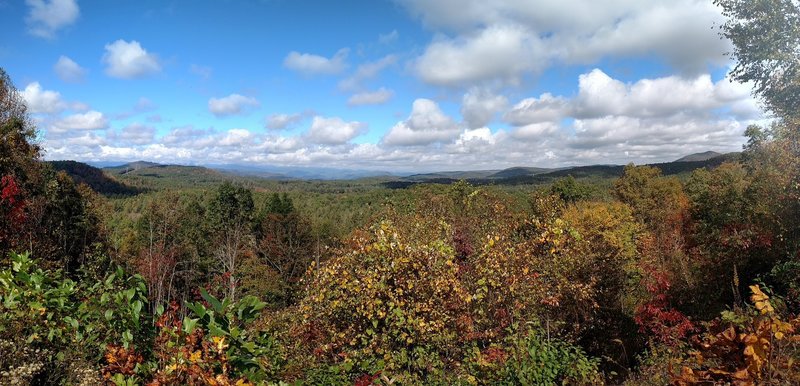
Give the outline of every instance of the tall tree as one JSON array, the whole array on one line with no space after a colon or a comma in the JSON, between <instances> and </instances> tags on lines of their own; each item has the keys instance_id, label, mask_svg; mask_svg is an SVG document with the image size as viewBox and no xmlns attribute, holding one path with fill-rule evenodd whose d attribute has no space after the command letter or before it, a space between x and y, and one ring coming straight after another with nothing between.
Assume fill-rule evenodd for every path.
<instances>
[{"instance_id":1,"label":"tall tree","mask_svg":"<svg viewBox=\"0 0 800 386\"><path fill-rule=\"evenodd\" d=\"M278 297L278 302L287 305L293 301L299 280L311 263L314 257L314 238L311 231L311 224L295 210L292 200L286 194L280 195L276 192L266 202L256 230L257 234L257 248L259 257L273 270L280 276L282 290Z\"/></svg>"},{"instance_id":2,"label":"tall tree","mask_svg":"<svg viewBox=\"0 0 800 386\"><path fill-rule=\"evenodd\" d=\"M733 79L740 82L753 82L756 94L761 97L766 108L780 117L800 117L800 4L795 0L714 0L715 4L722 7L724 15L729 18L722 28L721 35L733 43L734 49L731 56L738 62L730 74Z\"/></svg>"},{"instance_id":3,"label":"tall tree","mask_svg":"<svg viewBox=\"0 0 800 386\"><path fill-rule=\"evenodd\" d=\"M209 206L209 218L216 245L214 256L219 263L223 274L227 277L227 295L231 300L235 300L237 289L237 269L241 263L242 252L253 244L252 231L252 225L254 206L251 191L245 188L226 181L220 185Z\"/></svg>"}]
</instances>

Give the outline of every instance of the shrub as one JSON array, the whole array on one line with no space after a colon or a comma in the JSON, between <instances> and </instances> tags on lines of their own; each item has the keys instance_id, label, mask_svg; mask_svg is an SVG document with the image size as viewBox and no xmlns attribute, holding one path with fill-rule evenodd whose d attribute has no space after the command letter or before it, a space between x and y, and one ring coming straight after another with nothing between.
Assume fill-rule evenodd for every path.
<instances>
[{"instance_id":1,"label":"shrub","mask_svg":"<svg viewBox=\"0 0 800 386\"><path fill-rule=\"evenodd\" d=\"M4 343L0 371L19 374L24 373L26 377L43 383L69 380L76 374L97 374L85 369L100 362L110 344L120 344L132 350L148 349L149 341L147 322L143 323L148 318L143 311L146 301L146 289L141 277L125 275L121 268L100 282L83 281L79 284L63 276L60 270L43 270L26 254L22 255L11 253L11 267L0 270L0 338Z\"/></svg>"}]
</instances>

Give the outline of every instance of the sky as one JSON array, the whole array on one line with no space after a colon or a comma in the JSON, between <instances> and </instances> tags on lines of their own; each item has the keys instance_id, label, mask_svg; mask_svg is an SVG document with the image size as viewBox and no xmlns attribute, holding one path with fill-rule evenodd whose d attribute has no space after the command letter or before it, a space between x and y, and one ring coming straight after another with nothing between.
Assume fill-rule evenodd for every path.
<instances>
[{"instance_id":1,"label":"sky","mask_svg":"<svg viewBox=\"0 0 800 386\"><path fill-rule=\"evenodd\" d=\"M740 151L746 126L766 120L749 86L730 82L726 75L733 66L730 43L718 35L724 18L710 0L373 0L154 1L0 0L0 63L24 97L37 124L45 158L100 162L146 160L164 163L326 167L404 172L493 169L515 166L557 167L592 164L646 163L668 161L699 151Z\"/></svg>"}]
</instances>

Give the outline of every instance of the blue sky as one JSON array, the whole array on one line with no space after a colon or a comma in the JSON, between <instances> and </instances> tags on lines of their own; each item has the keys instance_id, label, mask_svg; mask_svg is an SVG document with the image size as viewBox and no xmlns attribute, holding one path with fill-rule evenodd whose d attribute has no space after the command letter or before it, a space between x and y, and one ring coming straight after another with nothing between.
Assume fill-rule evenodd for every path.
<instances>
[{"instance_id":1,"label":"blue sky","mask_svg":"<svg viewBox=\"0 0 800 386\"><path fill-rule=\"evenodd\" d=\"M5 26L0 41L0 63L21 90L37 123L46 158L88 161L128 161L142 159L168 163L315 166L402 171L489 169L520 165L549 167L582 164L666 161L700 150L733 151L742 148L744 127L764 119L747 85L731 84L724 76L732 63L723 54L731 48L712 27L725 21L710 1L683 0L547 1L542 0L250 1L152 1L0 0L0 22Z\"/></svg>"}]
</instances>

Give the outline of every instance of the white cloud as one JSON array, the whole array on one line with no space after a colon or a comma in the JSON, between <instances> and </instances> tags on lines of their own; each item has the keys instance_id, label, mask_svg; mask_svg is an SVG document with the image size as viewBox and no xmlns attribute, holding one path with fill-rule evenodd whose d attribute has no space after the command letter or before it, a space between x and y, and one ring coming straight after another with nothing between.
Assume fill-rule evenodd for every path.
<instances>
[{"instance_id":1,"label":"white cloud","mask_svg":"<svg viewBox=\"0 0 800 386\"><path fill-rule=\"evenodd\" d=\"M254 148L259 151L274 154L283 154L293 152L304 147L305 144L297 137L269 136L260 144Z\"/></svg>"},{"instance_id":2,"label":"white cloud","mask_svg":"<svg viewBox=\"0 0 800 386\"><path fill-rule=\"evenodd\" d=\"M73 114L65 117L54 122L51 127L51 131L54 133L64 133L73 130L98 130L108 128L108 119L100 112L92 110L81 114Z\"/></svg>"},{"instance_id":3,"label":"white cloud","mask_svg":"<svg viewBox=\"0 0 800 386\"><path fill-rule=\"evenodd\" d=\"M350 49L344 48L338 51L332 58L328 58L313 54L305 53L301 53L294 51L290 52L284 60L284 66L289 69L296 71L308 76L313 75L333 75L341 73L347 68L347 64L346 60Z\"/></svg>"},{"instance_id":4,"label":"white cloud","mask_svg":"<svg viewBox=\"0 0 800 386\"><path fill-rule=\"evenodd\" d=\"M642 79L632 84L626 84L609 76L598 68L580 76L578 96L574 102L573 115L580 118L590 118L611 115L625 115L637 117L667 117L675 114L706 115L714 109L720 108L732 102L752 99L743 88L732 86L728 79L713 83L709 75L705 74L690 78L674 76L652 79Z\"/></svg>"},{"instance_id":5,"label":"white cloud","mask_svg":"<svg viewBox=\"0 0 800 386\"><path fill-rule=\"evenodd\" d=\"M498 82L504 84L516 84L525 76L536 75L546 68L561 64L590 64L607 57L637 58L654 56L667 62L686 75L695 75L705 70L708 65L724 65L730 60L723 55L730 50L730 42L719 38L712 26L722 24L725 20L713 2L693 0L617 0L610 2L589 2L574 0L555 2L544 0L399 0L413 15L419 17L427 27L438 33L415 63L415 68L422 81L437 85L472 85L482 82Z\"/></svg>"},{"instance_id":6,"label":"white cloud","mask_svg":"<svg viewBox=\"0 0 800 386\"><path fill-rule=\"evenodd\" d=\"M493 134L487 126L475 129L465 129L456 140L454 144L450 146L449 151L462 154L475 153L484 150L495 145L498 141L498 139L502 139L503 134Z\"/></svg>"},{"instance_id":7,"label":"white cloud","mask_svg":"<svg viewBox=\"0 0 800 386\"><path fill-rule=\"evenodd\" d=\"M548 93L544 93L538 98L527 98L514 105L513 108L504 115L503 119L507 122L515 126L523 126L528 124L552 121L556 121L567 116L571 113L571 106L570 101L562 97L555 97Z\"/></svg>"},{"instance_id":8,"label":"white cloud","mask_svg":"<svg viewBox=\"0 0 800 386\"><path fill-rule=\"evenodd\" d=\"M430 44L422 55L416 60L415 70L424 81L432 84L448 86L465 85L489 81L500 81L504 83L518 84L524 72L537 72L544 68L545 64L542 58L538 55L544 48L537 39L531 39L525 29L515 25L496 25L481 30L471 35L450 39L441 39Z\"/></svg>"},{"instance_id":9,"label":"white cloud","mask_svg":"<svg viewBox=\"0 0 800 386\"><path fill-rule=\"evenodd\" d=\"M109 141L113 141L118 144L121 143L135 145L144 145L154 143L156 130L153 126L146 125L136 122L125 127L118 133L114 131L109 131L106 136Z\"/></svg>"},{"instance_id":10,"label":"white cloud","mask_svg":"<svg viewBox=\"0 0 800 386\"><path fill-rule=\"evenodd\" d=\"M382 71L388 67L396 63L398 59L396 55L390 54L376 61L362 64L358 67L355 73L339 82L339 89L346 91L352 91L361 89L363 82L375 78Z\"/></svg>"},{"instance_id":11,"label":"white cloud","mask_svg":"<svg viewBox=\"0 0 800 386\"><path fill-rule=\"evenodd\" d=\"M249 131L245 129L231 129L219 140L218 145L223 146L239 146L251 144L255 136Z\"/></svg>"},{"instance_id":12,"label":"white cloud","mask_svg":"<svg viewBox=\"0 0 800 386\"><path fill-rule=\"evenodd\" d=\"M128 42L120 39L112 43L105 45L106 52L103 57L103 61L106 65L105 71L107 75L118 78L128 79L139 78L156 73L161 72L161 65L158 58L155 54L149 53L142 47L138 41L134 41Z\"/></svg>"},{"instance_id":13,"label":"white cloud","mask_svg":"<svg viewBox=\"0 0 800 386\"><path fill-rule=\"evenodd\" d=\"M726 79L714 83L708 74L691 77L672 76L652 79L642 79L632 83L625 83L609 76L598 68L579 77L579 91L573 99L546 93L539 97L525 99L515 105L504 116L505 121L517 127L510 135L515 138L528 142L544 142L561 145L553 149L557 161L569 159L578 164L620 162L633 159L639 162L671 160L694 152L713 150L722 152L736 150L743 141L743 134L745 126L764 118L754 107L755 100L749 95L747 86L732 84Z\"/></svg>"},{"instance_id":14,"label":"white cloud","mask_svg":"<svg viewBox=\"0 0 800 386\"><path fill-rule=\"evenodd\" d=\"M272 114L266 118L265 128L272 130L283 130L291 126L300 122L304 117L300 114Z\"/></svg>"},{"instance_id":15,"label":"white cloud","mask_svg":"<svg viewBox=\"0 0 800 386\"><path fill-rule=\"evenodd\" d=\"M310 141L317 144L330 145L338 145L345 144L365 131L368 126L364 123L356 121L347 122L338 117L331 117L329 118L317 116L313 120L307 135Z\"/></svg>"},{"instance_id":16,"label":"white cloud","mask_svg":"<svg viewBox=\"0 0 800 386\"><path fill-rule=\"evenodd\" d=\"M23 90L22 95L26 102L29 112L36 114L39 113L52 114L59 113L67 108L67 104L62 100L59 92L48 90L43 90L41 86L38 82L34 82L27 85L25 89Z\"/></svg>"},{"instance_id":17,"label":"white cloud","mask_svg":"<svg viewBox=\"0 0 800 386\"><path fill-rule=\"evenodd\" d=\"M57 31L74 23L78 18L80 14L79 8L75 0L26 0L25 2L30 8L26 21L28 28L28 32L36 36L49 39L54 38Z\"/></svg>"},{"instance_id":18,"label":"white cloud","mask_svg":"<svg viewBox=\"0 0 800 386\"><path fill-rule=\"evenodd\" d=\"M247 111L248 108L261 106L258 100L252 97L248 97L237 94L232 94L222 98L211 98L208 103L208 108L211 113L218 117L240 114Z\"/></svg>"},{"instance_id":19,"label":"white cloud","mask_svg":"<svg viewBox=\"0 0 800 386\"><path fill-rule=\"evenodd\" d=\"M382 87L375 91L369 91L353 94L348 100L348 105L353 106L369 105L373 105L382 104L388 102L394 95L393 91L392 91Z\"/></svg>"},{"instance_id":20,"label":"white cloud","mask_svg":"<svg viewBox=\"0 0 800 386\"><path fill-rule=\"evenodd\" d=\"M439 107L434 101L427 99L416 99L413 103L412 108L412 112L407 120L399 122L389 130L383 138L382 142L386 145L393 146L405 146L426 145L438 142L447 142L453 139L459 135L460 130L453 119L444 114Z\"/></svg>"},{"instance_id":21,"label":"white cloud","mask_svg":"<svg viewBox=\"0 0 800 386\"><path fill-rule=\"evenodd\" d=\"M496 95L486 90L477 88L473 88L463 96L462 103L461 114L468 127L473 128L479 128L487 125L493 120L497 113L505 109L508 105L508 101L506 97L502 95Z\"/></svg>"},{"instance_id":22,"label":"white cloud","mask_svg":"<svg viewBox=\"0 0 800 386\"><path fill-rule=\"evenodd\" d=\"M514 105L503 117L506 122L515 126L523 126L535 123L557 122L565 118L590 119L611 116L626 116L638 118L657 118L666 119L679 115L687 117L708 118L721 113L727 106L735 111L741 119L758 119L761 114L758 110L747 85L733 84L727 78L713 83L709 74L704 74L693 77L672 76L650 79L642 79L633 83L625 83L611 77L598 68L587 73L580 75L577 96L571 99L546 93L537 98L526 98Z\"/></svg>"},{"instance_id":23,"label":"white cloud","mask_svg":"<svg viewBox=\"0 0 800 386\"><path fill-rule=\"evenodd\" d=\"M67 56L61 55L53 68L56 73L61 80L67 82L81 82L84 78L87 71Z\"/></svg>"},{"instance_id":24,"label":"white cloud","mask_svg":"<svg viewBox=\"0 0 800 386\"><path fill-rule=\"evenodd\" d=\"M512 136L519 139L530 140L540 140L544 137L552 135L559 131L560 127L557 123L551 122L541 122L537 123L532 123L517 128L512 132Z\"/></svg>"}]
</instances>

